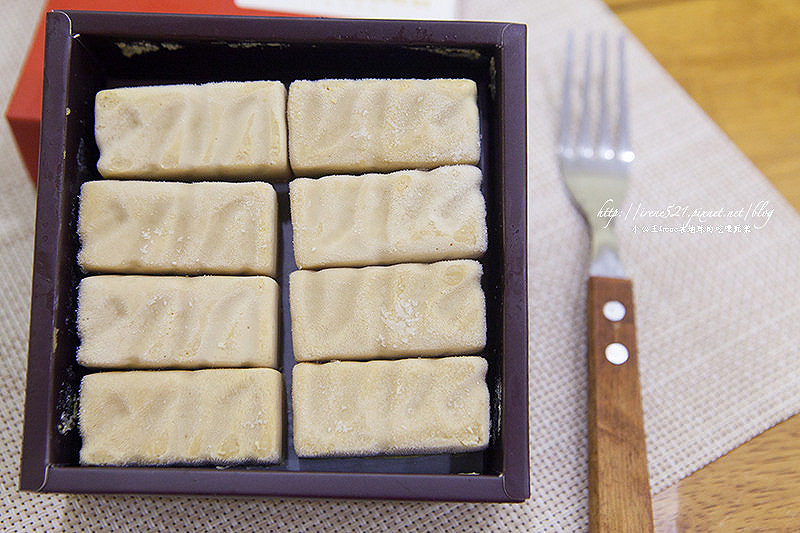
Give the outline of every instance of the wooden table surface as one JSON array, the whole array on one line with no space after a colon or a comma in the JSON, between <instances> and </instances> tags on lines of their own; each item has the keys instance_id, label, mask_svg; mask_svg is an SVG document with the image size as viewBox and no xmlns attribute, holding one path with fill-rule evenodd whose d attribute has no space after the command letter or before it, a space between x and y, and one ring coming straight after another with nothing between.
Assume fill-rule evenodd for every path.
<instances>
[{"instance_id":1,"label":"wooden table surface","mask_svg":"<svg viewBox=\"0 0 800 533\"><path fill-rule=\"evenodd\" d=\"M800 0L606 0L610 7L632 32L688 93L754 163L796 210L800 211ZM800 418L800 413L760 435L654 497L656 532L682 531L715 532L752 531L800 531Z\"/></svg>"}]
</instances>

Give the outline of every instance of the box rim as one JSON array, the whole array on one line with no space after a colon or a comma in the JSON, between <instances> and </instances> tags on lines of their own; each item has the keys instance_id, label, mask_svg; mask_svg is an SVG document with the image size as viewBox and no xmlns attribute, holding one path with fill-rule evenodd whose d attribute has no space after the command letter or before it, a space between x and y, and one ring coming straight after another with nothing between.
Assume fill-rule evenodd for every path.
<instances>
[{"instance_id":1,"label":"box rim","mask_svg":"<svg viewBox=\"0 0 800 533\"><path fill-rule=\"evenodd\" d=\"M63 161L53 155L55 150L49 149L50 158L45 159L46 147L63 146L65 142L65 127L62 115L66 102L67 66L70 48L55 45L57 39L69 36L69 20L65 17L53 17L45 32L45 61L53 66L44 72L43 91L54 96L43 100L39 153L39 175L48 177L38 183L35 227L29 344L20 475L20 488L24 490L44 490L47 482L47 458L49 454L48 424L51 401L49 387L40 387L52 381L52 356L57 339L54 323L54 316L50 304L54 295L58 256L60 227L51 227L47 213L57 211L61 196L57 181L49 177L63 174ZM47 324L50 335L43 335L41 324Z\"/></svg>"},{"instance_id":2,"label":"box rim","mask_svg":"<svg viewBox=\"0 0 800 533\"><path fill-rule=\"evenodd\" d=\"M504 207L503 211L504 271L504 353L518 354L509 362L504 356L503 375L504 394L502 403L504 410L502 421L504 469L504 488L510 499L526 499L530 495L528 370L527 223L528 184L527 167L527 113L509 112L518 109L526 110L527 91L526 86L525 26L510 25L503 29L502 40L506 43L506 37L523 43L522 47L502 46L500 52L504 66L500 71L500 83L504 87L508 84L521 86L510 97L507 91L499 91L503 113L502 155L504 172L503 181ZM511 396L524 400L525 410L507 408L506 401L509 391ZM513 180L508 180L508 172L519 173ZM519 430L509 434L511 427Z\"/></svg>"},{"instance_id":3,"label":"box rim","mask_svg":"<svg viewBox=\"0 0 800 533\"><path fill-rule=\"evenodd\" d=\"M81 33L134 38L141 40L152 38L164 41L164 35L177 39L189 39L193 38L242 39L242 33L250 34L249 39L261 38L258 30L263 31L265 22L281 23L270 28L270 38L289 43L308 43L310 35L319 41L329 40L349 44L385 42L390 38L392 44L417 45L429 45L436 40L436 46L449 43L464 45L505 45L504 34L509 27L525 28L525 24L509 22L393 20L308 17L228 15L64 10L52 10L46 16L64 16L76 35ZM426 31L406 34L406 25L426 26ZM113 23L111 18L125 18L125 24ZM287 23L293 27L289 29L280 26ZM370 26L370 33L364 31L364 26ZM390 36L389 30L400 29ZM188 25L177 24L185 21Z\"/></svg>"},{"instance_id":4,"label":"box rim","mask_svg":"<svg viewBox=\"0 0 800 533\"><path fill-rule=\"evenodd\" d=\"M362 499L473 502L508 502L523 501L508 495L504 488L505 480L503 475L433 474L287 471L273 470L260 471L235 468L230 469L235 475L221 477L216 469L183 467L138 467L126 468L95 466L67 466L49 465L47 469L47 492L55 492L149 494L285 497L336 499Z\"/></svg>"}]
</instances>

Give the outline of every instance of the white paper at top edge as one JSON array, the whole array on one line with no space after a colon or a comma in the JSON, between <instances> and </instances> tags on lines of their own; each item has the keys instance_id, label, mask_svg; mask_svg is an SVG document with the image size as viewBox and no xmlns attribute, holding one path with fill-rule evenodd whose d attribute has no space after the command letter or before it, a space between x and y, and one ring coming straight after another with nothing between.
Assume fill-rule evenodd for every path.
<instances>
[{"instance_id":1,"label":"white paper at top edge","mask_svg":"<svg viewBox=\"0 0 800 533\"><path fill-rule=\"evenodd\" d=\"M457 18L459 0L301 0L234 0L234 4L241 8L258 9L299 14L352 18L397 19L447 20Z\"/></svg>"}]
</instances>

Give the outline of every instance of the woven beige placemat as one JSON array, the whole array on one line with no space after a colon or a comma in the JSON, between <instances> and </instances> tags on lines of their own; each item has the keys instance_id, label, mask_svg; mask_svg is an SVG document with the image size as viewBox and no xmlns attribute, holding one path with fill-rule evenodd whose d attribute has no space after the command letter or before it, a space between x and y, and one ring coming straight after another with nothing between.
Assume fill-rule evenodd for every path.
<instances>
[{"instance_id":1,"label":"woven beige placemat","mask_svg":"<svg viewBox=\"0 0 800 533\"><path fill-rule=\"evenodd\" d=\"M657 492L800 409L800 374L796 317L800 315L796 269L800 261L800 218L633 38L628 45L633 140L637 155L628 199L636 215L619 221L624 260L634 282L646 428L652 488ZM463 18L525 22L529 30L528 93L530 183L530 398L532 499L521 505L503 505L20 494L16 489L22 424L35 192L27 180L5 121L0 127L0 282L3 302L0 312L0 375L5 392L0 398L5 429L0 435L0 482L3 488L0 527L5 530L105 531L154 529L173 531L222 530L307 531L572 531L585 529L587 522L584 305L588 250L587 232L560 184L553 151L564 46L568 29L627 33L622 24L598 0L484 2L464 0ZM0 20L0 107L5 108L43 1L12 0ZM760 208L760 217L712 216L717 210L734 211ZM652 225L664 229L682 225L704 228L693 233L652 232ZM656 214L679 206L689 207L686 214L661 220ZM709 212L704 223L690 216L695 209Z\"/></svg>"}]
</instances>

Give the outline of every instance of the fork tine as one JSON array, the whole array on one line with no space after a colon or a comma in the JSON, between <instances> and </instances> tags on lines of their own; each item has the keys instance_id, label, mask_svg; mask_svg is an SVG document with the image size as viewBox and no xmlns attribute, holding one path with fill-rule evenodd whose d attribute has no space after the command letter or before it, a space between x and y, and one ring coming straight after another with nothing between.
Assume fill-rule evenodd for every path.
<instances>
[{"instance_id":1,"label":"fork tine","mask_svg":"<svg viewBox=\"0 0 800 533\"><path fill-rule=\"evenodd\" d=\"M619 78L618 82L619 90L619 111L618 124L617 147L617 158L627 162L634 160L634 154L631 148L629 137L628 103L625 55L625 37L621 35L619 39Z\"/></svg>"},{"instance_id":2,"label":"fork tine","mask_svg":"<svg viewBox=\"0 0 800 533\"><path fill-rule=\"evenodd\" d=\"M582 102L582 107L577 148L577 150L583 157L591 157L593 153L591 134L590 91L591 85L590 81L591 77L592 53L592 39L591 34L587 34L586 41L584 79Z\"/></svg>"},{"instance_id":3,"label":"fork tine","mask_svg":"<svg viewBox=\"0 0 800 533\"><path fill-rule=\"evenodd\" d=\"M567 51L565 61L565 70L562 91L562 102L560 118L560 126L558 150L561 154L571 151L570 127L571 107L571 85L573 57L573 32L569 31L567 42Z\"/></svg>"},{"instance_id":4,"label":"fork tine","mask_svg":"<svg viewBox=\"0 0 800 533\"><path fill-rule=\"evenodd\" d=\"M600 110L600 114L598 128L597 146L600 157L607 159L613 158L614 153L611 144L612 143L609 119L607 92L607 65L608 61L607 44L607 36L604 32L601 37L601 63L600 98L599 102Z\"/></svg>"},{"instance_id":5,"label":"fork tine","mask_svg":"<svg viewBox=\"0 0 800 533\"><path fill-rule=\"evenodd\" d=\"M572 133L572 97L571 88L574 83L572 71L575 63L574 34L571 30L568 35L563 84L558 149L559 154L566 157L592 158L597 157L608 160L616 159L625 162L631 162L634 158L629 138L629 121L626 66L625 59L625 36L619 36L619 73L617 81L618 94L616 124L616 143L613 143L612 120L608 98L609 82L608 38L604 32L600 37L600 65L599 96L596 102L599 107L596 144L593 139L591 110L592 106L591 92L592 86L592 35L587 33L585 44L585 61L580 100L580 112L577 140Z\"/></svg>"}]
</instances>

